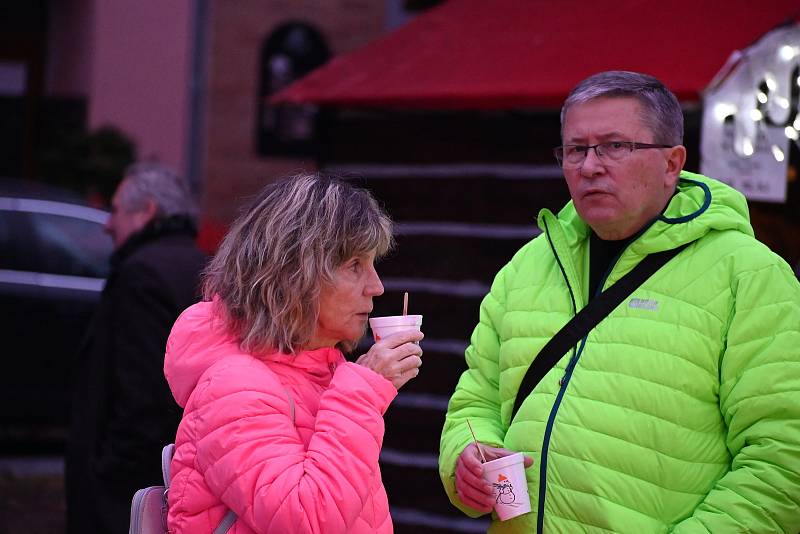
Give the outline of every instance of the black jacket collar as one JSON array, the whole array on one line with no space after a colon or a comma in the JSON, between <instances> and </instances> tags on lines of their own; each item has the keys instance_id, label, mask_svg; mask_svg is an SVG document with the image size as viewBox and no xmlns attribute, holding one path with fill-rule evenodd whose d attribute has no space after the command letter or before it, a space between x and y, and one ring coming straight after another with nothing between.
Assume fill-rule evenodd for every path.
<instances>
[{"instance_id":1,"label":"black jacket collar","mask_svg":"<svg viewBox=\"0 0 800 534\"><path fill-rule=\"evenodd\" d=\"M174 215L166 217L159 217L152 220L139 231L131 235L125 243L112 254L110 261L112 269L116 268L117 266L145 244L167 235L174 234L185 234L195 238L197 233L196 226L193 219L186 215Z\"/></svg>"}]
</instances>

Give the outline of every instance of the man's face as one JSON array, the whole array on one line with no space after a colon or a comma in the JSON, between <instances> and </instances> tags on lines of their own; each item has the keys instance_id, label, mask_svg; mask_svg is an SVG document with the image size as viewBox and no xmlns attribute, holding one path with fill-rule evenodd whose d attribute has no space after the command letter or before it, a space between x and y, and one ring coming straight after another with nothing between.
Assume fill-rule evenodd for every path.
<instances>
[{"instance_id":1,"label":"man's face","mask_svg":"<svg viewBox=\"0 0 800 534\"><path fill-rule=\"evenodd\" d=\"M635 233L660 212L671 197L685 158L685 149L681 146L667 149L644 149L631 151L620 162L599 158L594 150L589 150L584 161L576 166L565 165L563 171L573 202L579 215L602 239L624 239ZM642 123L639 102L633 97L600 97L570 107L565 115L562 133L563 145L590 145L611 141L630 141L644 143L655 143L653 133Z\"/></svg>"},{"instance_id":2,"label":"man's face","mask_svg":"<svg viewBox=\"0 0 800 534\"><path fill-rule=\"evenodd\" d=\"M154 216L153 210L147 209L129 211L123 204L122 200L125 194L125 189L130 186L127 179L121 182L116 191L112 199L111 206L111 215L105 226L105 231L111 235L115 249L119 248L127 241L130 236L143 228Z\"/></svg>"}]
</instances>

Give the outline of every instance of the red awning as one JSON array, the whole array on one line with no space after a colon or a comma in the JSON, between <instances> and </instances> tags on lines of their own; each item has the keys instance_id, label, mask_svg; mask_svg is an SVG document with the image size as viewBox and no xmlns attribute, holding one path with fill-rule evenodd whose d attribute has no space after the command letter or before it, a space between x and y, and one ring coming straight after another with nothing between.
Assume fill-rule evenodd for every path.
<instances>
[{"instance_id":1,"label":"red awning","mask_svg":"<svg viewBox=\"0 0 800 534\"><path fill-rule=\"evenodd\" d=\"M780 23L798 18L799 0L727 0L623 0L596 2L581 0L452 0L423 14L396 31L356 51L336 58L273 96L272 102L303 103L350 107L384 107L440 109L507 109L559 107L574 84L598 71L617 69L646 72L662 80L682 101L695 101L734 50L746 47Z\"/></svg>"}]
</instances>

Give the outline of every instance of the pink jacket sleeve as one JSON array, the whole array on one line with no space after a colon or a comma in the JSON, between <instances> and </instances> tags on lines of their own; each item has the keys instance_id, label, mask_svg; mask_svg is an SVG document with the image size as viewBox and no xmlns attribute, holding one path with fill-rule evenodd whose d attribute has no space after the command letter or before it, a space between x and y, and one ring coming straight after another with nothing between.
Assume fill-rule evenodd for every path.
<instances>
[{"instance_id":1,"label":"pink jacket sleeve","mask_svg":"<svg viewBox=\"0 0 800 534\"><path fill-rule=\"evenodd\" d=\"M314 429L307 451L289 415L289 402L278 378L260 363L236 362L214 376L201 394L205 397L197 403L197 467L211 490L251 528L257 532L338 533L347 531L359 515L368 499L378 472L378 459L384 432L383 414L397 392L391 382L365 367L351 363L343 363L336 369L329 387L321 396ZM254 372L266 375L261 380L253 381ZM249 373L249 379L237 380L239 373ZM248 384L245 389L235 384Z\"/></svg>"}]
</instances>

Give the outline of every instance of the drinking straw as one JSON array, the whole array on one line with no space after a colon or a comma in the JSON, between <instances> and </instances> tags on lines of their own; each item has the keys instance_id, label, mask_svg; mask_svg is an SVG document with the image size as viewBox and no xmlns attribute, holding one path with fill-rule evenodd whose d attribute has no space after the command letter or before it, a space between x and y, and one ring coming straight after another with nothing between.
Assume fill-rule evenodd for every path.
<instances>
[{"instance_id":1,"label":"drinking straw","mask_svg":"<svg viewBox=\"0 0 800 534\"><path fill-rule=\"evenodd\" d=\"M403 305L403 312L402 314L403 316L407 315L408 303L408 292L404 292Z\"/></svg>"},{"instance_id":2,"label":"drinking straw","mask_svg":"<svg viewBox=\"0 0 800 534\"><path fill-rule=\"evenodd\" d=\"M480 456L481 456L482 463L486 463L486 460L484 455L480 447L473 430L470 423L468 419L466 419L467 424L469 429L471 433L477 448Z\"/></svg>"}]
</instances>

